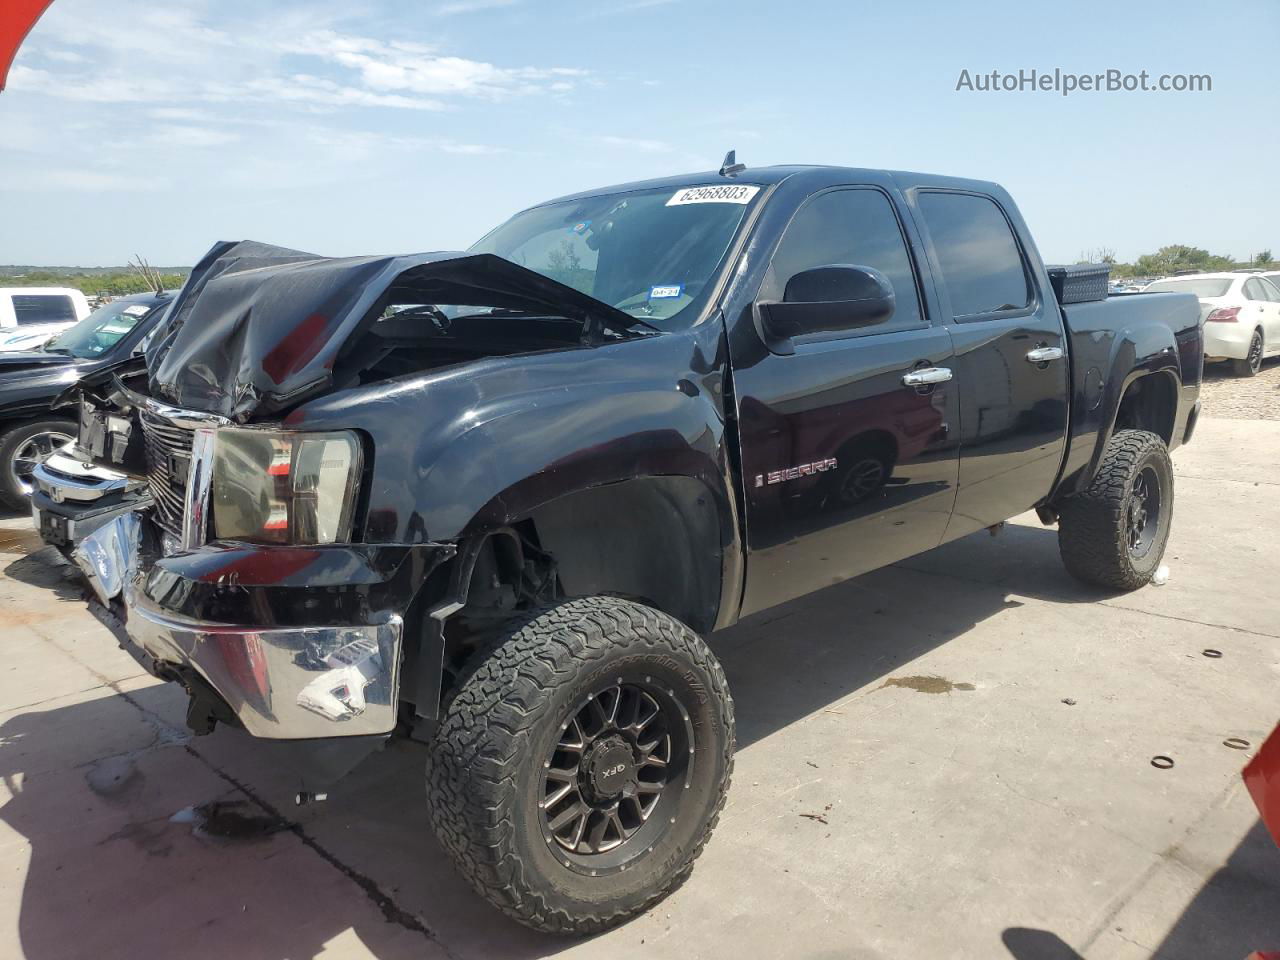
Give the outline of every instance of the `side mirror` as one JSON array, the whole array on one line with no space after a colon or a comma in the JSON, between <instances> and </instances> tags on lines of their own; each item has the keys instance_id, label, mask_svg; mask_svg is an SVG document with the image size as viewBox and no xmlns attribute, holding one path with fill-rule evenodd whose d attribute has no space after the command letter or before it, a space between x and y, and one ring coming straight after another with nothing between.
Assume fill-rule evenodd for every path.
<instances>
[{"instance_id":1,"label":"side mirror","mask_svg":"<svg viewBox=\"0 0 1280 960\"><path fill-rule=\"evenodd\" d=\"M786 285L783 301L759 302L763 323L769 337L784 341L803 334L840 331L882 323L891 318L896 306L896 299L891 283L882 272L867 266L838 264L818 267L795 274Z\"/></svg>"}]
</instances>

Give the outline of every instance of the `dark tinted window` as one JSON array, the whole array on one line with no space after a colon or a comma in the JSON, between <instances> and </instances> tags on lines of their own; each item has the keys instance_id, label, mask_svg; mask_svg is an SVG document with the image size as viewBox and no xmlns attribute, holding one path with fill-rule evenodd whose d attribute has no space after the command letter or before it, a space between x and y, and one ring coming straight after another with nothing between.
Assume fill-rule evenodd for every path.
<instances>
[{"instance_id":1,"label":"dark tinted window","mask_svg":"<svg viewBox=\"0 0 1280 960\"><path fill-rule=\"evenodd\" d=\"M892 328L919 325L922 315L913 270L902 232L889 200L876 189L849 189L822 194L805 204L790 223L774 255L770 272L761 290L761 299L781 300L788 280L797 273L820 266L843 264L869 266L883 272L891 282L896 296L896 312L886 323L866 328L870 334Z\"/></svg>"},{"instance_id":2,"label":"dark tinted window","mask_svg":"<svg viewBox=\"0 0 1280 960\"><path fill-rule=\"evenodd\" d=\"M13 295L12 300L17 325L28 325L73 322L77 319L71 298L64 295Z\"/></svg>"},{"instance_id":3,"label":"dark tinted window","mask_svg":"<svg viewBox=\"0 0 1280 960\"><path fill-rule=\"evenodd\" d=\"M919 204L939 259L941 271L955 316L969 316L1025 307L1030 302L1030 292L1021 256L1010 227L998 206L991 199L972 195L924 192L920 195Z\"/></svg>"}]
</instances>

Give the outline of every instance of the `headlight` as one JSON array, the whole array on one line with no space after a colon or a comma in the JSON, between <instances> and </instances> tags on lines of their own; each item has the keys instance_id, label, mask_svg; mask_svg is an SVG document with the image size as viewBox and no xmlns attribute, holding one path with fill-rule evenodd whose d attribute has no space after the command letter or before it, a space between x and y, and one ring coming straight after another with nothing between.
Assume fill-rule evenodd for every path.
<instances>
[{"instance_id":1,"label":"headlight","mask_svg":"<svg viewBox=\"0 0 1280 960\"><path fill-rule=\"evenodd\" d=\"M213 538L269 544L311 545L348 541L361 471L361 446L355 434L347 431L306 433L283 432L223 427L215 431L211 487L211 527Z\"/></svg>"}]
</instances>

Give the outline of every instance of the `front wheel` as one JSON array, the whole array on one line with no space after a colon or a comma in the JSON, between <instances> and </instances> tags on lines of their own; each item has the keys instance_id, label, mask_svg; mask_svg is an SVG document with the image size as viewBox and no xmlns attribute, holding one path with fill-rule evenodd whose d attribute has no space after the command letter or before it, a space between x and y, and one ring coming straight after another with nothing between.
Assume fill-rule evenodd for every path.
<instances>
[{"instance_id":1,"label":"front wheel","mask_svg":"<svg viewBox=\"0 0 1280 960\"><path fill-rule=\"evenodd\" d=\"M1059 551L1069 572L1078 579L1091 584L1122 590L1134 590L1150 581L1162 559L1170 529L1173 504L1173 469L1167 449L1160 437L1146 430L1119 430L1107 443L1099 469L1087 490L1064 500L1059 509Z\"/></svg>"},{"instance_id":2,"label":"front wheel","mask_svg":"<svg viewBox=\"0 0 1280 960\"><path fill-rule=\"evenodd\" d=\"M733 706L721 668L702 640L677 620L642 605L609 596L561 601L516 619L458 686L436 734L428 770L428 804L435 832L463 875L482 896L519 922L546 932L588 934L619 924L654 905L684 882L718 819L730 781L734 744Z\"/></svg>"},{"instance_id":3,"label":"front wheel","mask_svg":"<svg viewBox=\"0 0 1280 960\"><path fill-rule=\"evenodd\" d=\"M37 465L58 448L74 438L75 424L63 419L48 419L21 423L11 427L0 435L0 503L14 510L29 510L28 498L32 490L32 473Z\"/></svg>"}]
</instances>

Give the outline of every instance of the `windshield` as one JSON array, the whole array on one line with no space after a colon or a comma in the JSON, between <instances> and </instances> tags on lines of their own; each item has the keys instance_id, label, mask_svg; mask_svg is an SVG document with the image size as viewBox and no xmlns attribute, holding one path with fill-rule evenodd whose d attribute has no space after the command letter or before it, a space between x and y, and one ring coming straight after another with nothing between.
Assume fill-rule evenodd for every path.
<instances>
[{"instance_id":1,"label":"windshield","mask_svg":"<svg viewBox=\"0 0 1280 960\"><path fill-rule=\"evenodd\" d=\"M1226 295L1232 283L1231 278L1187 278L1156 281L1145 288L1144 292L1174 292L1191 293L1200 298L1216 298Z\"/></svg>"},{"instance_id":2,"label":"windshield","mask_svg":"<svg viewBox=\"0 0 1280 960\"><path fill-rule=\"evenodd\" d=\"M50 341L44 348L46 352L63 353L83 359L98 357L113 346L139 323L154 308L140 304L117 301L104 305L79 322Z\"/></svg>"},{"instance_id":3,"label":"windshield","mask_svg":"<svg viewBox=\"0 0 1280 960\"><path fill-rule=\"evenodd\" d=\"M742 220L761 188L750 184L722 183L700 187L656 189L612 194L551 204L524 211L490 233L471 248L471 252L495 254L567 285L649 323L670 321L693 304L710 286Z\"/></svg>"}]
</instances>

